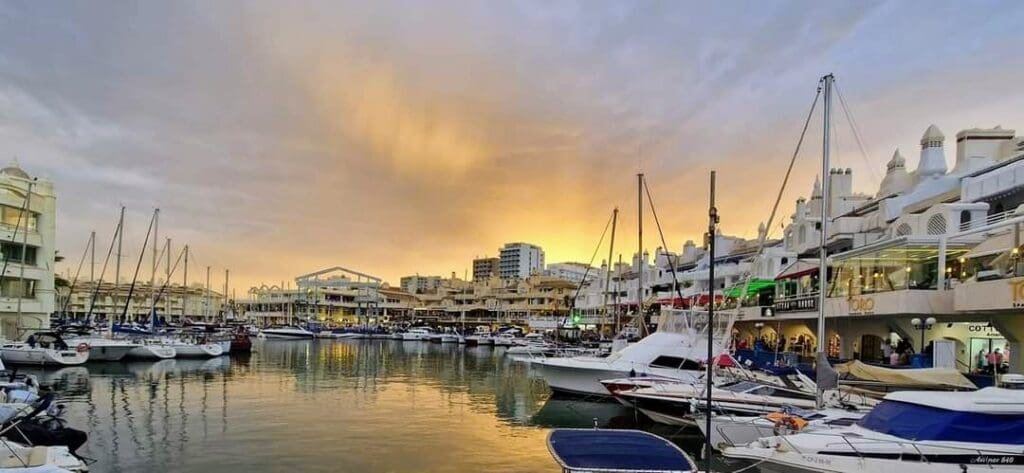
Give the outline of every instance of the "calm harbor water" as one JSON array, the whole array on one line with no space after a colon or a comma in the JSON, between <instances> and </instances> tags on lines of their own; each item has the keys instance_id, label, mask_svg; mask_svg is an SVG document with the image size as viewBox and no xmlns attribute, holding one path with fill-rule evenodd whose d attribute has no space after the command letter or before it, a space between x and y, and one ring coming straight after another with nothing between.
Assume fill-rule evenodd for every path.
<instances>
[{"instance_id":1,"label":"calm harbor water","mask_svg":"<svg viewBox=\"0 0 1024 473\"><path fill-rule=\"evenodd\" d=\"M702 441L692 433L648 425L631 411L616 404L550 399L544 382L528 377L528 367L504 356L503 349L382 340L344 341L259 341L252 356L198 360L168 360L151 363L97 363L54 371L35 371L44 383L50 383L64 396L71 425L89 431L90 439L81 453L99 461L91 468L97 472L265 472L288 471L375 472L554 472L559 470L546 451L545 438L550 428L599 426L621 428L641 427L665 435L693 452ZM732 471L734 466L722 465L721 470Z\"/></svg>"}]
</instances>

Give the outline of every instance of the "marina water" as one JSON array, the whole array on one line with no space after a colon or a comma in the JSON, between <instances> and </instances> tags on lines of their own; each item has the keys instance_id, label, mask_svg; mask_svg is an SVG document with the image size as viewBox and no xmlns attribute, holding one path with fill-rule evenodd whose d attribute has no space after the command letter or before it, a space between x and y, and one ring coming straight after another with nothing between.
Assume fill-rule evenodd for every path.
<instances>
[{"instance_id":1,"label":"marina water","mask_svg":"<svg viewBox=\"0 0 1024 473\"><path fill-rule=\"evenodd\" d=\"M699 434L645 425L632 411L617 404L551 399L544 383L529 376L527 364L512 362L502 348L378 340L257 341L252 356L195 360L166 360L158 362L97 363L57 370L30 370L59 391L67 405L69 424L87 431L91 437L81 453L98 461L91 467L94 472L324 471L339 472L461 472L465 471L552 472L559 471L546 449L547 430L557 427L592 427L596 421L602 427L624 428L641 427L669 437L695 454L701 442Z\"/></svg>"}]
</instances>

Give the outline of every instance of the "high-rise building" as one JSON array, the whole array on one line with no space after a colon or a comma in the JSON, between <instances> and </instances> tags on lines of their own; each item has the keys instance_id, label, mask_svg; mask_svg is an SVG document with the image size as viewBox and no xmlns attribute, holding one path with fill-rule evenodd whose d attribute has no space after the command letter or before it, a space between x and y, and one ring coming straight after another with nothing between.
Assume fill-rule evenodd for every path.
<instances>
[{"instance_id":1,"label":"high-rise building","mask_svg":"<svg viewBox=\"0 0 1024 473\"><path fill-rule=\"evenodd\" d=\"M55 308L55 237L56 199L52 182L31 177L16 164L0 169L0 248L6 268L0 284L0 337L13 340L24 339L30 332L48 328L50 315Z\"/></svg>"},{"instance_id":2,"label":"high-rise building","mask_svg":"<svg viewBox=\"0 0 1024 473\"><path fill-rule=\"evenodd\" d=\"M585 263L571 262L565 262L563 263L555 263L548 265L544 271L545 275L558 278L578 284L583 282L585 279L589 282L597 279L601 270L591 267Z\"/></svg>"},{"instance_id":3,"label":"high-rise building","mask_svg":"<svg viewBox=\"0 0 1024 473\"><path fill-rule=\"evenodd\" d=\"M481 281L489 279L489 278L499 276L500 272L500 258L494 257L490 258L487 257L483 258L478 258L473 260L473 281Z\"/></svg>"},{"instance_id":4,"label":"high-rise building","mask_svg":"<svg viewBox=\"0 0 1024 473\"><path fill-rule=\"evenodd\" d=\"M527 243L516 242L506 244L500 249L499 276L502 278L517 278L524 279L533 274L541 272L545 268L544 257L544 252L539 246Z\"/></svg>"}]
</instances>

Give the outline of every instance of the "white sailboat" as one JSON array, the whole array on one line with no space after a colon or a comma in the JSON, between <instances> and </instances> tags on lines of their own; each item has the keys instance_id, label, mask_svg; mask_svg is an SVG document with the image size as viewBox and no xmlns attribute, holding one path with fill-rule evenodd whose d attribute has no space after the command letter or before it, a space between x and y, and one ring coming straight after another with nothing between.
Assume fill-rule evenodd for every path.
<instances>
[{"instance_id":1,"label":"white sailboat","mask_svg":"<svg viewBox=\"0 0 1024 473\"><path fill-rule=\"evenodd\" d=\"M19 365L52 366L69 366L80 365L89 360L89 345L81 343L72 348L57 334L50 332L38 332L29 337L30 342L5 342L0 345L0 356L6 364Z\"/></svg>"}]
</instances>

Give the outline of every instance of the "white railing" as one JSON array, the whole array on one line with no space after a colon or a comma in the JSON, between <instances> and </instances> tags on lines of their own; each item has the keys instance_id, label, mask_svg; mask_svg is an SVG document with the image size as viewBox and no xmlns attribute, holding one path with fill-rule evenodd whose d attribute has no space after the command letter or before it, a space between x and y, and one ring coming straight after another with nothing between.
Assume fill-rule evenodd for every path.
<instances>
[{"instance_id":1,"label":"white railing","mask_svg":"<svg viewBox=\"0 0 1024 473\"><path fill-rule=\"evenodd\" d=\"M1015 215L1015 209L989 215L985 218L984 222L979 225L975 225L975 221L962 222L959 226L959 230L962 231L970 230L972 227L977 228L981 228L998 223Z\"/></svg>"}]
</instances>

